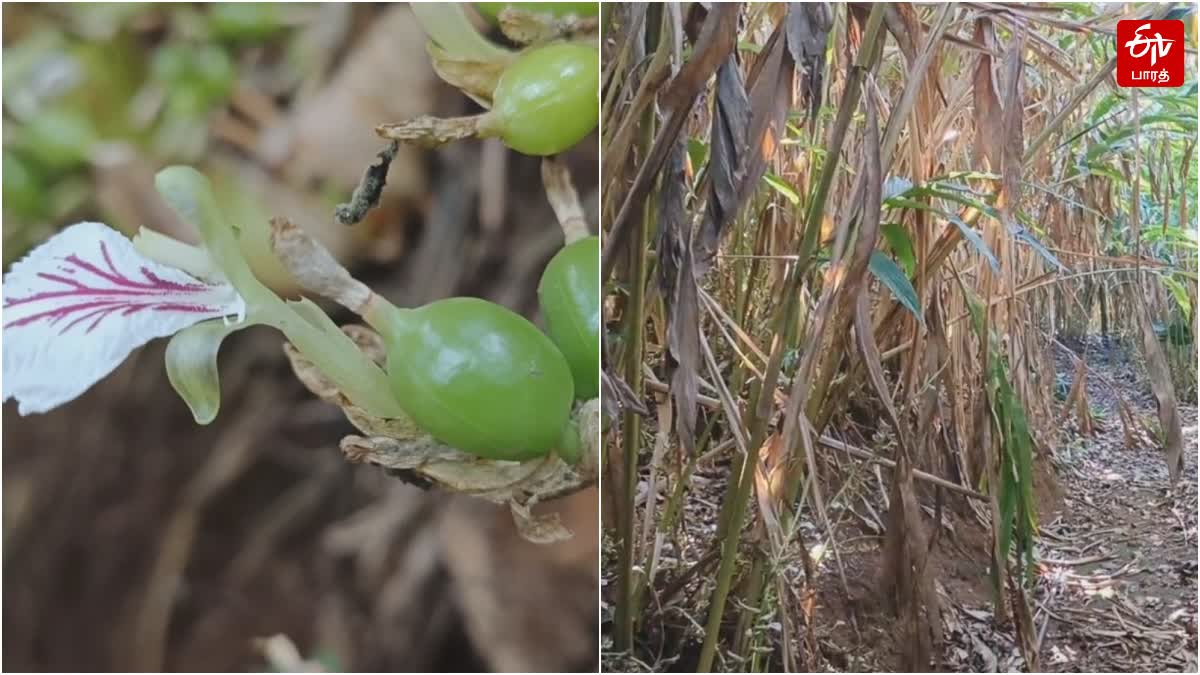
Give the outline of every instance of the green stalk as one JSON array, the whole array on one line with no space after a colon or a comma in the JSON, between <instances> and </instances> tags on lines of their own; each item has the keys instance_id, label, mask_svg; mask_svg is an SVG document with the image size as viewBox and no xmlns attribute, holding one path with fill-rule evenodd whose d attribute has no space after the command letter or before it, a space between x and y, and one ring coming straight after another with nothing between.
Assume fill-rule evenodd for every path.
<instances>
[{"instance_id":1,"label":"green stalk","mask_svg":"<svg viewBox=\"0 0 1200 675\"><path fill-rule=\"evenodd\" d=\"M718 642L723 615L736 565L746 507L753 483L757 448L761 447L765 439L771 414L773 393L778 379L789 326L787 318L795 312L797 294L791 294L773 318L771 349L761 384L751 388L748 408L745 415L749 428L747 448L749 454L740 455L731 475L737 477L737 481L729 486L722 508L717 534L721 549L721 558L717 575L717 583L712 595L699 664L697 672L711 672ZM745 366L739 362L731 382L742 383Z\"/></svg>"},{"instance_id":2,"label":"green stalk","mask_svg":"<svg viewBox=\"0 0 1200 675\"><path fill-rule=\"evenodd\" d=\"M858 61L851 69L844 92L818 183L809 205L804 236L797 264L794 269L791 287L796 290L807 268L817 243L826 201L841 159L841 151L853 113L857 107L866 73L874 67L882 50L882 41L879 35L885 4L874 4L865 26L861 42L862 48Z\"/></svg>"},{"instance_id":3,"label":"green stalk","mask_svg":"<svg viewBox=\"0 0 1200 675\"><path fill-rule=\"evenodd\" d=\"M740 612L736 626L732 647L733 652L744 658L749 657L749 651L755 642L754 636L748 636L749 629L762 610L763 604L750 605L746 603ZM740 591L740 595L751 602L763 597L765 578L764 570L765 556L761 550L756 552L746 579L744 590Z\"/></svg>"},{"instance_id":4,"label":"green stalk","mask_svg":"<svg viewBox=\"0 0 1200 675\"><path fill-rule=\"evenodd\" d=\"M764 380L770 386L764 396L772 396L778 374L780 354L775 354L787 341L788 327L797 325L795 314L799 311L799 291L816 247L825 205L841 159L841 152L854 111L858 105L866 73L875 68L882 50L881 29L884 5L875 4L863 30L862 49L847 81L818 181L808 205L805 231L797 262L786 284L785 302L773 318L775 344ZM758 606L763 598L765 566L759 555L745 584L751 593L746 599L746 605ZM804 464L793 457L793 463L796 468L788 473L784 491L786 505L795 503L802 477ZM819 409L828 382L813 382L815 396L811 392L808 401L811 420L813 407ZM786 508L780 517L784 532L791 531L792 514ZM763 443L763 435L757 435L750 447L757 448ZM748 625L749 617L744 615L739 622L739 628ZM744 509L749 490L748 484L740 506ZM756 424L765 424L765 419L756 419ZM714 626L710 615L709 627ZM823 336L812 336L820 341ZM759 410L760 417L767 411Z\"/></svg>"},{"instance_id":5,"label":"green stalk","mask_svg":"<svg viewBox=\"0 0 1200 675\"><path fill-rule=\"evenodd\" d=\"M736 484L732 484L722 508L721 559L717 576L717 584L713 592L697 672L711 672L720 631L725 606L729 593L742 533L742 527L755 469L754 456L740 455L733 474L739 477ZM769 387L756 387L751 399L753 404L746 413L753 419L747 450L753 454L762 444L765 434L767 416L756 415L757 403L761 396L769 396L774 384ZM776 339L772 353L772 362L776 363L775 373L778 373L778 356L775 352L782 350L782 341Z\"/></svg>"},{"instance_id":6,"label":"green stalk","mask_svg":"<svg viewBox=\"0 0 1200 675\"><path fill-rule=\"evenodd\" d=\"M618 525L618 536L620 543L618 595L615 617L614 645L618 651L630 650L633 645L634 624L637 613L636 601L638 580L634 578L635 513L638 461L641 442L641 416L627 409L623 417L624 479L620 495L623 502ZM643 346L642 335L644 319L644 297L647 261L645 251L647 234L651 228L654 199L647 199L643 207L643 216L636 235L629 242L630 295L625 311L625 350L623 354L626 381L633 391L641 391L643 386L642 367ZM647 110L643 122L642 148L649 148L654 139L654 116L652 110Z\"/></svg>"},{"instance_id":7,"label":"green stalk","mask_svg":"<svg viewBox=\"0 0 1200 675\"><path fill-rule=\"evenodd\" d=\"M386 376L322 311L306 311L307 318L296 311L260 282L254 275L243 257L232 229L217 207L208 178L190 167L174 166L159 171L155 180L156 189L177 213L200 232L210 257L246 302L248 315L258 322L273 326L282 332L291 343L345 394L350 401L372 416L387 418L402 417L405 413L392 395Z\"/></svg>"},{"instance_id":8,"label":"green stalk","mask_svg":"<svg viewBox=\"0 0 1200 675\"><path fill-rule=\"evenodd\" d=\"M449 55L468 61L490 62L494 61L505 62L512 57L512 53L496 45L479 33L465 14L464 3L454 2L445 3L411 3L410 7L417 21L430 40L444 49Z\"/></svg>"}]
</instances>

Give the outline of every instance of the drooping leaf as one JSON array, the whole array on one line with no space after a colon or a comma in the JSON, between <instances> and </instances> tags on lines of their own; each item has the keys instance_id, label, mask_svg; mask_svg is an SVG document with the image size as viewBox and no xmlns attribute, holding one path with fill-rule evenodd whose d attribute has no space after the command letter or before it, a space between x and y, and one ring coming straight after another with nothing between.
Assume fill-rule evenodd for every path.
<instances>
[{"instance_id":1,"label":"drooping leaf","mask_svg":"<svg viewBox=\"0 0 1200 675\"><path fill-rule=\"evenodd\" d=\"M3 399L17 398L21 415L45 412L73 399L116 368L132 350L155 338L165 337L204 320L245 314L245 301L229 284L202 282L178 270L142 257L127 238L101 223L87 222L70 226L14 264L3 283L4 331L3 370Z\"/></svg>"},{"instance_id":2,"label":"drooping leaf","mask_svg":"<svg viewBox=\"0 0 1200 675\"><path fill-rule=\"evenodd\" d=\"M1051 265L1060 271L1069 272L1069 269L1060 261L1034 237L1032 233L1025 227L1017 226L1013 233L1017 241L1027 245Z\"/></svg>"},{"instance_id":3,"label":"drooping leaf","mask_svg":"<svg viewBox=\"0 0 1200 675\"><path fill-rule=\"evenodd\" d=\"M985 16L975 20L974 42L986 46L992 52L980 52L975 69L973 90L974 106L975 144L973 148L973 165L982 169L985 160L990 171L999 172L1002 165L1001 159L1003 132L1001 104L999 98L991 53L996 51L995 29L991 19Z\"/></svg>"},{"instance_id":4,"label":"drooping leaf","mask_svg":"<svg viewBox=\"0 0 1200 675\"><path fill-rule=\"evenodd\" d=\"M710 188L703 221L697 234L698 271L702 274L715 254L721 234L727 224L735 217L740 204L739 198L745 176L745 156L750 114L749 103L740 71L735 60L730 57L717 69L716 84L716 99L710 133L710 154L707 169Z\"/></svg>"},{"instance_id":5,"label":"drooping leaf","mask_svg":"<svg viewBox=\"0 0 1200 675\"><path fill-rule=\"evenodd\" d=\"M669 111L644 161L610 225L609 234L602 257L601 277L606 279L611 275L617 257L614 253L624 247L632 229L631 225L635 212L640 211L647 194L656 181L686 122L690 117L696 99L708 81L735 48L740 3L720 3L711 7L695 40L692 55L666 87L659 99L659 105ZM710 147L710 154L717 151Z\"/></svg>"},{"instance_id":6,"label":"drooping leaf","mask_svg":"<svg viewBox=\"0 0 1200 675\"><path fill-rule=\"evenodd\" d=\"M992 268L999 273L999 263L995 256L982 238L981 235L959 218L951 215L947 219L957 227L964 238L973 245L976 250L984 257Z\"/></svg>"},{"instance_id":7,"label":"drooping leaf","mask_svg":"<svg viewBox=\"0 0 1200 675\"><path fill-rule=\"evenodd\" d=\"M699 390L700 347L699 301L690 232L691 220L685 211L686 186L684 174L685 144L681 141L676 143L667 163L660 199L659 230L656 246L658 257L658 280L667 316L667 344L666 364L675 410L675 427L682 446L689 453L694 450L697 401Z\"/></svg>"},{"instance_id":8,"label":"drooping leaf","mask_svg":"<svg viewBox=\"0 0 1200 675\"><path fill-rule=\"evenodd\" d=\"M826 47L833 24L831 12L825 3L789 3L786 20L786 42L794 68L801 69L804 74L801 102L807 102L809 119L815 118L822 102Z\"/></svg>"},{"instance_id":9,"label":"drooping leaf","mask_svg":"<svg viewBox=\"0 0 1200 675\"><path fill-rule=\"evenodd\" d=\"M722 3L713 5L707 13L699 34L695 39L691 56L681 67L660 97L660 104L671 110L679 110L688 107L713 74L727 61L736 46L738 16L741 10L741 3Z\"/></svg>"},{"instance_id":10,"label":"drooping leaf","mask_svg":"<svg viewBox=\"0 0 1200 675\"><path fill-rule=\"evenodd\" d=\"M918 296L907 275L885 254L879 251L874 251L871 255L868 269L873 275L896 296L897 300L914 315L919 322L923 322L923 314Z\"/></svg>"},{"instance_id":11,"label":"drooping leaf","mask_svg":"<svg viewBox=\"0 0 1200 675\"><path fill-rule=\"evenodd\" d=\"M1023 64L1021 56L1025 41L1026 29L1019 29L1007 48L1003 64L1004 104L1001 116L1003 135L1001 151L1002 159L1002 184L1005 197L1003 203L1007 216L1006 222L1012 222L1012 210L1020 195L1020 180L1023 168L1024 142L1023 124L1024 120L1023 89L1022 84Z\"/></svg>"}]
</instances>

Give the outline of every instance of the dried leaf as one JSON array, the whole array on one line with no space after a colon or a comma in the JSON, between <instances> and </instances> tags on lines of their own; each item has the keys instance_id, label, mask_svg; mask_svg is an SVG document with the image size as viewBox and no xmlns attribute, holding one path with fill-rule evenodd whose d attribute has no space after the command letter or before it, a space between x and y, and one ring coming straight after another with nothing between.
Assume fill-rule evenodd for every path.
<instances>
[{"instance_id":1,"label":"dried leaf","mask_svg":"<svg viewBox=\"0 0 1200 675\"><path fill-rule=\"evenodd\" d=\"M982 169L982 161L986 159L988 163L987 170L998 171L1002 165L1000 142L1006 137L1003 131L1001 106L999 100L992 65L992 56L987 52L981 52L975 70L973 87L976 142L972 164ZM995 41L994 28L990 18L982 17L976 20L974 40L993 50Z\"/></svg>"},{"instance_id":2,"label":"dried leaf","mask_svg":"<svg viewBox=\"0 0 1200 675\"><path fill-rule=\"evenodd\" d=\"M349 462L375 464L409 482L423 486L434 485L445 490L511 506L522 534L537 542L560 541L564 531L550 520L529 518L522 522L518 512L526 507L579 491L596 482L599 470L600 400L594 399L577 407L572 416L583 442L580 461L572 467L553 454L523 462L497 461L476 457L440 443L405 417L381 418L370 415L351 403L315 366L289 344L285 344L284 349L298 378L317 396L342 408L348 419L367 436L345 436L339 445ZM363 326L347 326L343 330L373 358L382 359L382 338Z\"/></svg>"},{"instance_id":3,"label":"dried leaf","mask_svg":"<svg viewBox=\"0 0 1200 675\"><path fill-rule=\"evenodd\" d=\"M740 71L735 60L730 56L718 69L716 80L716 102L711 123L709 161L707 169L709 184L705 214L694 244L698 256L699 276L703 275L716 251L722 231L736 217L745 178L744 159L750 115L749 103Z\"/></svg>"},{"instance_id":4,"label":"dried leaf","mask_svg":"<svg viewBox=\"0 0 1200 675\"><path fill-rule=\"evenodd\" d=\"M667 333L666 370L671 383L670 390L675 409L675 427L682 446L689 456L694 452L700 360L699 342L700 338L699 302L692 244L691 221L684 209L687 182L685 176L686 145L680 140L674 146L665 175L660 204L660 228L658 240L659 270L659 285L663 295L668 324Z\"/></svg>"},{"instance_id":5,"label":"dried leaf","mask_svg":"<svg viewBox=\"0 0 1200 675\"><path fill-rule=\"evenodd\" d=\"M742 2L716 3L710 8L700 33L695 42L691 58L685 63L667 86L659 102L666 110L675 111L691 108L692 103L715 71L726 62L733 52L738 34L738 20Z\"/></svg>"},{"instance_id":6,"label":"dried leaf","mask_svg":"<svg viewBox=\"0 0 1200 675\"><path fill-rule=\"evenodd\" d=\"M641 399L621 377L602 371L602 396L604 417L608 419L615 419L624 408L643 416L649 416L650 412Z\"/></svg>"},{"instance_id":7,"label":"dried leaf","mask_svg":"<svg viewBox=\"0 0 1200 675\"><path fill-rule=\"evenodd\" d=\"M1178 481L1182 473L1184 461L1182 429L1175 390L1169 367L1164 354L1162 344L1157 340L1146 305L1144 301L1136 302L1143 351L1146 362L1146 368L1157 407L1157 412L1163 435L1163 448L1166 455L1169 478L1172 484Z\"/></svg>"},{"instance_id":8,"label":"dried leaf","mask_svg":"<svg viewBox=\"0 0 1200 675\"><path fill-rule=\"evenodd\" d=\"M434 70L443 81L464 92L483 107L491 109L492 97L501 76L508 64L507 60L500 59L484 61L468 60L450 53L431 42L427 46Z\"/></svg>"},{"instance_id":9,"label":"dried leaf","mask_svg":"<svg viewBox=\"0 0 1200 675\"><path fill-rule=\"evenodd\" d=\"M1015 202L1020 194L1020 184L1023 166L1024 143L1023 128L1024 107L1021 92L1022 61L1021 56L1024 44L1024 32L1020 31L1014 38L1006 51L1004 66L1004 106L1002 114L1003 135L999 137L1003 139L1002 158L1003 163L1002 180L1004 195L1004 205L1015 211ZM1010 216L1010 228L1012 224Z\"/></svg>"},{"instance_id":10,"label":"dried leaf","mask_svg":"<svg viewBox=\"0 0 1200 675\"><path fill-rule=\"evenodd\" d=\"M786 476L785 468L788 455L790 454L779 433L774 433L764 443L757 453L755 472L755 494L758 507L758 512L771 544L771 551L782 552L787 539L777 512L776 505L785 502Z\"/></svg>"},{"instance_id":11,"label":"dried leaf","mask_svg":"<svg viewBox=\"0 0 1200 675\"><path fill-rule=\"evenodd\" d=\"M617 258L616 252L624 247L630 234L634 213L639 210L679 137L692 108L708 79L732 51L736 40L737 18L741 3L721 3L713 8L708 14L690 59L671 82L660 103L668 111L667 118L661 127L648 153L610 226L608 240L603 251L601 279L609 278Z\"/></svg>"},{"instance_id":12,"label":"dried leaf","mask_svg":"<svg viewBox=\"0 0 1200 675\"><path fill-rule=\"evenodd\" d=\"M805 75L801 99L808 102L809 119L814 122L822 101L823 91L823 75L825 67L825 54L829 35L833 25L832 15L828 4L824 2L814 3L789 3L786 20L786 41L793 65L802 68Z\"/></svg>"},{"instance_id":13,"label":"dried leaf","mask_svg":"<svg viewBox=\"0 0 1200 675\"><path fill-rule=\"evenodd\" d=\"M517 528L522 537L534 543L541 544L552 544L568 540L573 536L572 532L563 525L559 514L551 513L544 516L537 516L531 513L528 507L510 501L510 508Z\"/></svg>"}]
</instances>

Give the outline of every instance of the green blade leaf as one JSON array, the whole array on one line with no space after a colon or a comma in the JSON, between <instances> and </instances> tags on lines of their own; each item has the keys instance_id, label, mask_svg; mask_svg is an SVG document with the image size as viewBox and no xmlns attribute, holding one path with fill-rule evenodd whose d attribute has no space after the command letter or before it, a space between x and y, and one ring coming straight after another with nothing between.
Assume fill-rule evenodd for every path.
<instances>
[{"instance_id":1,"label":"green blade leaf","mask_svg":"<svg viewBox=\"0 0 1200 675\"><path fill-rule=\"evenodd\" d=\"M695 138L688 138L687 151L694 171L698 173L701 167L703 167L707 161L709 152L708 145L702 140Z\"/></svg>"},{"instance_id":2,"label":"green blade leaf","mask_svg":"<svg viewBox=\"0 0 1200 675\"><path fill-rule=\"evenodd\" d=\"M923 323L923 313L920 306L920 301L908 277L893 261L880 251L872 251L868 269L896 296L897 300L915 316L919 322Z\"/></svg>"},{"instance_id":3,"label":"green blade leaf","mask_svg":"<svg viewBox=\"0 0 1200 675\"><path fill-rule=\"evenodd\" d=\"M798 205L800 201L800 197L798 193L780 177L769 172L763 175L763 180L772 188L789 202L793 205Z\"/></svg>"},{"instance_id":4,"label":"green blade leaf","mask_svg":"<svg viewBox=\"0 0 1200 675\"><path fill-rule=\"evenodd\" d=\"M1160 278L1172 295L1179 307L1184 317L1189 317L1192 315L1191 304L1185 286L1172 276L1168 274L1161 274Z\"/></svg>"},{"instance_id":5,"label":"green blade leaf","mask_svg":"<svg viewBox=\"0 0 1200 675\"><path fill-rule=\"evenodd\" d=\"M1014 230L1014 235L1017 241L1026 244L1051 265L1060 271L1069 272L1070 270L1062 263L1047 249L1039 242L1027 228L1019 227Z\"/></svg>"},{"instance_id":6,"label":"green blade leaf","mask_svg":"<svg viewBox=\"0 0 1200 675\"><path fill-rule=\"evenodd\" d=\"M968 240L976 249L988 262L995 272L999 272L999 265L998 261L979 233L965 223L958 217L947 214L951 223L957 226L964 238Z\"/></svg>"}]
</instances>

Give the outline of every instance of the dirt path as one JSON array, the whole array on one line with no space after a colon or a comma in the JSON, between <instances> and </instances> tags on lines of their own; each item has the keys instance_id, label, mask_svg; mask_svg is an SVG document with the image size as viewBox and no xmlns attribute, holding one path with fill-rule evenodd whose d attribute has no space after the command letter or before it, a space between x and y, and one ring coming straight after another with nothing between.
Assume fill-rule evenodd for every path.
<instances>
[{"instance_id":1,"label":"dirt path","mask_svg":"<svg viewBox=\"0 0 1200 675\"><path fill-rule=\"evenodd\" d=\"M1184 428L1186 469L1177 488L1168 490L1166 465L1161 451L1146 441L1127 450L1118 402L1124 398L1136 415L1153 419L1156 406L1141 375L1122 353L1093 341L1084 353L1090 366L1087 390L1097 426L1093 438L1072 433L1070 442L1061 444L1056 456L1063 503L1056 513L1042 513L1039 580L1034 596L1035 623L1041 633L1040 669L1052 672L1195 672L1197 591L1196 406L1180 405ZM995 631L989 606L957 606L948 617L947 663L963 670L1009 669L1022 664L1009 631ZM1072 371L1066 354L1060 354L1059 372L1069 377Z\"/></svg>"},{"instance_id":2,"label":"dirt path","mask_svg":"<svg viewBox=\"0 0 1200 675\"><path fill-rule=\"evenodd\" d=\"M1042 526L1045 568L1039 595L1051 622L1042 649L1045 668L1060 671L1196 671L1197 537L1196 406L1181 404L1185 443L1185 471L1176 489L1168 489L1166 463L1160 450L1145 443L1127 450L1119 415L1117 395L1123 396L1138 416L1154 417L1156 408L1145 381L1139 381L1134 367L1119 354L1109 354L1097 364L1090 349L1087 360L1107 375L1109 383L1091 375L1088 380L1089 398L1105 415L1095 437L1061 453L1060 476L1066 497L1062 515Z\"/></svg>"}]
</instances>

